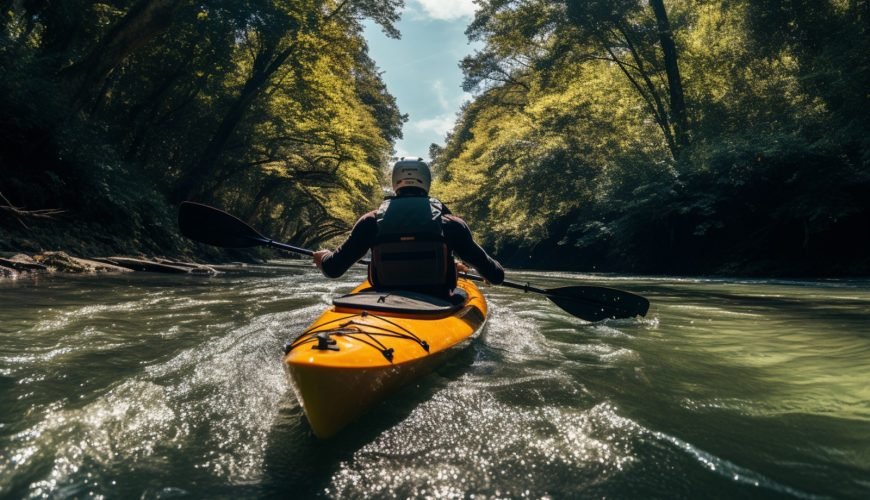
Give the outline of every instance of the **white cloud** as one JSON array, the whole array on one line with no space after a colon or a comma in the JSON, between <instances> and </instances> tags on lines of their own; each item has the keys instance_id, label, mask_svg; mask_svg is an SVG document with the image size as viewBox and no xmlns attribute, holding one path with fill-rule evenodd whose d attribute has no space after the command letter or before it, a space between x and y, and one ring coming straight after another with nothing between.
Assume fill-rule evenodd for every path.
<instances>
[{"instance_id":1,"label":"white cloud","mask_svg":"<svg viewBox=\"0 0 870 500\"><path fill-rule=\"evenodd\" d=\"M447 90L442 80L435 80L432 85L432 89L435 95L437 101L442 109L446 110L450 108L450 103L447 96Z\"/></svg>"},{"instance_id":2,"label":"white cloud","mask_svg":"<svg viewBox=\"0 0 870 500\"><path fill-rule=\"evenodd\" d=\"M443 137L453 128L456 117L454 112L439 115L433 118L419 120L409 123L410 127L419 132L433 132L439 134L439 136Z\"/></svg>"},{"instance_id":3,"label":"white cloud","mask_svg":"<svg viewBox=\"0 0 870 500\"><path fill-rule=\"evenodd\" d=\"M476 7L473 0L411 0L408 5L408 9L415 14L420 15L426 18L438 20L454 20L466 17L473 17Z\"/></svg>"}]
</instances>

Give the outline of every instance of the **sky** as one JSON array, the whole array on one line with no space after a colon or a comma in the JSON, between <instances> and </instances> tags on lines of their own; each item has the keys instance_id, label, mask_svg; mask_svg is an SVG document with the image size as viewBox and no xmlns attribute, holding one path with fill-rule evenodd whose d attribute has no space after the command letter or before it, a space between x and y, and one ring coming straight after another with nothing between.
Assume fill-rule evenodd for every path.
<instances>
[{"instance_id":1,"label":"sky","mask_svg":"<svg viewBox=\"0 0 870 500\"><path fill-rule=\"evenodd\" d=\"M464 32L474 13L474 0L406 0L405 10L397 26L403 36L398 40L387 38L376 24L366 25L365 35L369 45L369 54L383 73L382 77L390 93L395 96L400 111L409 117L403 128L403 138L396 143L396 156L428 157L429 146L433 143L443 144L445 135L452 128L461 104L472 96L461 89L462 73L458 65L463 57L473 52L480 44L470 45Z\"/></svg>"}]
</instances>

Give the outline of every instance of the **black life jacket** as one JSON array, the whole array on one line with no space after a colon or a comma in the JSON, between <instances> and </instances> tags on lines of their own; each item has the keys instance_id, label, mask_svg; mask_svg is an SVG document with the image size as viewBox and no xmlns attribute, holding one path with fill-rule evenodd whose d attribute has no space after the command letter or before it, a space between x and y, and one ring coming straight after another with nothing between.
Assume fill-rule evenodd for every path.
<instances>
[{"instance_id":1,"label":"black life jacket","mask_svg":"<svg viewBox=\"0 0 870 500\"><path fill-rule=\"evenodd\" d=\"M456 286L455 266L444 237L441 218L444 208L439 200L423 196L390 197L384 201L376 213L378 232L372 250L372 263L369 268L369 279L374 287L380 289L396 289L423 290L429 293L447 293Z\"/></svg>"}]
</instances>

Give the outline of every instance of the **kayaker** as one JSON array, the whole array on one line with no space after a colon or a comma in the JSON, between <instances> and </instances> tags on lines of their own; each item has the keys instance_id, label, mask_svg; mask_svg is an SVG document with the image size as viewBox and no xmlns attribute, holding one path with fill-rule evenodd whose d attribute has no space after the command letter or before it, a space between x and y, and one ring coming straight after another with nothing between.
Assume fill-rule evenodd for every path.
<instances>
[{"instance_id":1,"label":"kayaker","mask_svg":"<svg viewBox=\"0 0 870 500\"><path fill-rule=\"evenodd\" d=\"M430 168L422 159L401 159L392 167L392 187L396 196L387 197L378 209L364 214L355 224L347 240L334 251L320 250L313 253L313 262L327 277L338 278L371 249L372 257L369 269L369 280L376 289L397 289L415 291L448 298L456 286L457 267L454 263L453 254L475 268L489 283L498 284L504 280L504 268L476 243L465 221L454 215L438 199L428 197L431 180Z\"/></svg>"}]
</instances>

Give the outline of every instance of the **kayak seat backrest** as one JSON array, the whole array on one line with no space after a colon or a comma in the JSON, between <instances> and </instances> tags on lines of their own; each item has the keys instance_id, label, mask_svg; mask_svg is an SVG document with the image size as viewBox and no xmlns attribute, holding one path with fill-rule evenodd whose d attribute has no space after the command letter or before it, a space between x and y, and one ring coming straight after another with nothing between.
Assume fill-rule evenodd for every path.
<instances>
[{"instance_id":1,"label":"kayak seat backrest","mask_svg":"<svg viewBox=\"0 0 870 500\"><path fill-rule=\"evenodd\" d=\"M441 241L418 241L406 240L394 242L381 242L372 248L372 264L370 268L370 281L380 287L387 288L420 287L440 287L445 291L455 284L455 278L451 280L450 270L455 268L446 245Z\"/></svg>"},{"instance_id":2,"label":"kayak seat backrest","mask_svg":"<svg viewBox=\"0 0 870 500\"><path fill-rule=\"evenodd\" d=\"M457 288L452 296L446 299L420 293L405 291L377 291L372 289L353 294L344 295L333 300L333 305L340 308L355 309L376 312L389 312L428 315L445 315L461 309L466 301L468 296L465 291Z\"/></svg>"}]
</instances>

